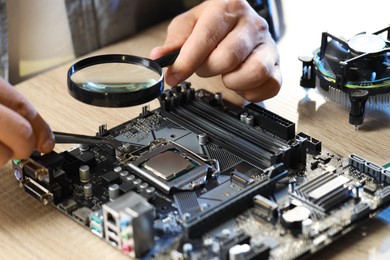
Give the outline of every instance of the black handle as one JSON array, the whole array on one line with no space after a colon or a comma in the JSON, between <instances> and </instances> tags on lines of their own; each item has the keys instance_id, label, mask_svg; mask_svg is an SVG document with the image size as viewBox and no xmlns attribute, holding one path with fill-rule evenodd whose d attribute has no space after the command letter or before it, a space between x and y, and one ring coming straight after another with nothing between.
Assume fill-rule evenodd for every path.
<instances>
[{"instance_id":1,"label":"black handle","mask_svg":"<svg viewBox=\"0 0 390 260\"><path fill-rule=\"evenodd\" d=\"M161 68L164 67L171 65L174 63L180 52L180 48L179 48L161 57L154 60Z\"/></svg>"}]
</instances>

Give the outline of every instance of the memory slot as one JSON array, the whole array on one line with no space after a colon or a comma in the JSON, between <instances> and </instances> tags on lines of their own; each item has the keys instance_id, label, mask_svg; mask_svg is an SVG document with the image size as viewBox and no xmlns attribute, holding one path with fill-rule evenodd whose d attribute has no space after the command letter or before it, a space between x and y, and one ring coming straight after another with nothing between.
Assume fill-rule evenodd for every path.
<instances>
[{"instance_id":1,"label":"memory slot","mask_svg":"<svg viewBox=\"0 0 390 260\"><path fill-rule=\"evenodd\" d=\"M258 131L255 129L244 124L240 121L233 118L229 117L223 112L219 110L212 110L210 113L210 106L202 102L193 102L192 104L187 106L187 109L203 117L208 117L216 124L231 132L235 132L243 138L269 151L274 153L278 153L282 150L288 150L290 147L280 140L276 139L265 133Z\"/></svg>"},{"instance_id":2,"label":"memory slot","mask_svg":"<svg viewBox=\"0 0 390 260\"><path fill-rule=\"evenodd\" d=\"M185 108L179 107L167 113L163 110L163 114L175 122L198 134L206 132L212 141L216 144L226 149L235 153L249 162L263 169L267 168L273 164L281 161L274 154L242 138L235 133L229 132L222 127L217 125L208 118L202 117Z\"/></svg>"}]
</instances>

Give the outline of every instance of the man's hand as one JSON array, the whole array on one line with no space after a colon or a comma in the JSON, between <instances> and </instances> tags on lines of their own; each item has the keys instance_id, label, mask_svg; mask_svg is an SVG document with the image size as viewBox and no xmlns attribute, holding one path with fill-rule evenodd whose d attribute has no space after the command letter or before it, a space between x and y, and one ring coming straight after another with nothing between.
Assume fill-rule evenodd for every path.
<instances>
[{"instance_id":1,"label":"man's hand","mask_svg":"<svg viewBox=\"0 0 390 260\"><path fill-rule=\"evenodd\" d=\"M270 98L276 95L280 89L281 83L281 74L279 66L279 55L275 44L268 30L268 23L257 14L245 0L208 0L173 19L168 28L167 37L164 45L153 49L150 56L154 59L181 47L181 52L174 64L167 69L165 76L167 83L172 86L176 85L195 73L202 77L209 77L221 74L224 85L237 93L247 100L255 102Z\"/></svg>"},{"instance_id":2,"label":"man's hand","mask_svg":"<svg viewBox=\"0 0 390 260\"><path fill-rule=\"evenodd\" d=\"M54 146L54 137L50 128L30 103L13 87L7 82L0 78L0 167L4 165L9 159L20 159L27 158L35 150L45 153L50 152Z\"/></svg>"}]
</instances>

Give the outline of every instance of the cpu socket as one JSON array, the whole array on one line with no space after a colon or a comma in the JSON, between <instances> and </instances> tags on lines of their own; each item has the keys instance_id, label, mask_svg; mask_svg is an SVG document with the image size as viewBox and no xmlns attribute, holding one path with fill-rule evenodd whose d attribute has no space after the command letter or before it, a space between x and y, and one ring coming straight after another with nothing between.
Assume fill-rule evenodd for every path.
<instances>
[{"instance_id":1,"label":"cpu socket","mask_svg":"<svg viewBox=\"0 0 390 260\"><path fill-rule=\"evenodd\" d=\"M150 182L165 193L169 194L175 190L192 190L206 183L208 176L214 175L219 169L214 164L204 160L200 157L189 150L171 141L170 141L161 138L148 146L131 154L137 159L129 162L127 165L130 169L136 172L142 178Z\"/></svg>"}]
</instances>

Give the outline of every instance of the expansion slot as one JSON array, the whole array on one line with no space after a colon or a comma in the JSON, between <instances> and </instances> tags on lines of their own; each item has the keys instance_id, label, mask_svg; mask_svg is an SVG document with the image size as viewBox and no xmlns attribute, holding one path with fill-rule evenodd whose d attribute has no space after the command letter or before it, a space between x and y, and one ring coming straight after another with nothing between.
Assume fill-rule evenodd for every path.
<instances>
[{"instance_id":1,"label":"expansion slot","mask_svg":"<svg viewBox=\"0 0 390 260\"><path fill-rule=\"evenodd\" d=\"M200 214L195 218L191 219L183 224L185 233L187 237L192 238L197 237L207 231L211 228L215 226L215 223L228 219L238 214L253 205L253 197L259 194L267 196L271 193L273 188L273 184L288 174L286 169L272 178L265 179L258 183L250 189L243 192L239 195L224 202L219 205L212 210L204 212ZM207 221L203 220L207 219Z\"/></svg>"}]
</instances>

